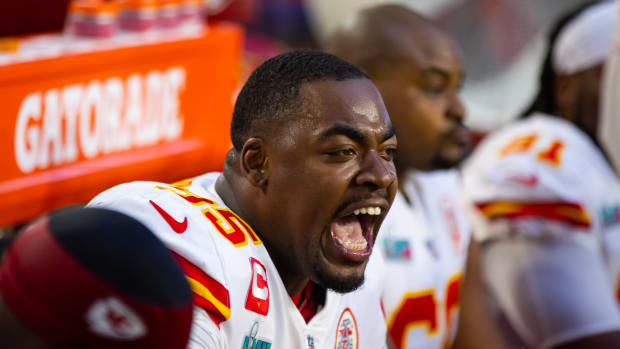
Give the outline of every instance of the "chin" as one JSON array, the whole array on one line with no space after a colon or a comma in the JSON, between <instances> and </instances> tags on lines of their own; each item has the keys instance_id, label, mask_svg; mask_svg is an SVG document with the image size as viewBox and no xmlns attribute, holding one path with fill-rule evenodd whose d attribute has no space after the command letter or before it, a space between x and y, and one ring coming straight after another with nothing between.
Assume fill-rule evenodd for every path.
<instances>
[{"instance_id":1,"label":"chin","mask_svg":"<svg viewBox=\"0 0 620 349\"><path fill-rule=\"evenodd\" d=\"M329 289L339 293L347 293L357 290L364 282L364 268L362 268L361 272L355 271L346 275L329 269L336 269L332 266L328 267L316 262L313 266L313 278L316 283L327 289Z\"/></svg>"}]
</instances>

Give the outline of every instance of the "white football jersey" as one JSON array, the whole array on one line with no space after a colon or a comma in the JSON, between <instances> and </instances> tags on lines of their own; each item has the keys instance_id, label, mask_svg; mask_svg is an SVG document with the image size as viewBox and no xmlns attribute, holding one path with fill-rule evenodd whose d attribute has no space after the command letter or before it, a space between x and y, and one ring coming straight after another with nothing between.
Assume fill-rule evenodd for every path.
<instances>
[{"instance_id":1,"label":"white football jersey","mask_svg":"<svg viewBox=\"0 0 620 349\"><path fill-rule=\"evenodd\" d=\"M461 206L458 172L455 170L445 171L420 172L410 173L399 181L404 181L404 191L410 202L407 202L405 196L399 191L389 212L381 228L368 270L372 272L379 268L375 265L385 264L383 301L389 333L396 348L443 348L452 342L457 328L459 290L463 272L470 235L465 213Z\"/></svg>"},{"instance_id":2,"label":"white football jersey","mask_svg":"<svg viewBox=\"0 0 620 349\"><path fill-rule=\"evenodd\" d=\"M478 240L500 242L494 252L487 254L490 259L485 261L486 277L501 307L519 334L531 345L544 347L583 336L620 328L620 313L615 303L620 273L620 184L604 156L591 140L572 124L559 118L538 114L512 124L494 133L482 142L463 168L464 197L471 215L474 235ZM509 255L518 257L506 264Z\"/></svg>"},{"instance_id":3,"label":"white football jersey","mask_svg":"<svg viewBox=\"0 0 620 349\"><path fill-rule=\"evenodd\" d=\"M344 295L328 291L324 305L307 324L289 296L267 251L259 238L246 223L226 206L214 189L219 173L209 173L196 178L171 185L153 182L136 182L119 185L100 194L90 202L88 206L103 207L119 211L138 219L155 233L174 253L184 270L195 294L196 313L189 348L281 349L385 348L385 322L380 305L379 294L369 285L378 285L372 279L357 291Z\"/></svg>"}]
</instances>

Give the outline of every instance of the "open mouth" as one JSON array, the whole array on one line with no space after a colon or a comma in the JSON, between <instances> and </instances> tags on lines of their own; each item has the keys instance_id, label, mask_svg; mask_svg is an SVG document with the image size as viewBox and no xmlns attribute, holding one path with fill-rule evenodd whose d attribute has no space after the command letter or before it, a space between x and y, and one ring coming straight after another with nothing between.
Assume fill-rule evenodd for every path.
<instances>
[{"instance_id":1,"label":"open mouth","mask_svg":"<svg viewBox=\"0 0 620 349\"><path fill-rule=\"evenodd\" d=\"M381 216L383 209L378 206L366 206L354 209L348 214L343 215L333 220L330 226L330 234L334 247L334 252L338 258L344 262L363 262L370 256L374 241L373 237L375 225Z\"/></svg>"}]
</instances>

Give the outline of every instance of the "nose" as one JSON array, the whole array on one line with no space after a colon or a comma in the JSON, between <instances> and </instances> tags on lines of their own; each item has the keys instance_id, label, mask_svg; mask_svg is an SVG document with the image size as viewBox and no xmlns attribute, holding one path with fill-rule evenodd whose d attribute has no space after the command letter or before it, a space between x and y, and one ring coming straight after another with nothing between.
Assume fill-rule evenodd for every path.
<instances>
[{"instance_id":1,"label":"nose","mask_svg":"<svg viewBox=\"0 0 620 349\"><path fill-rule=\"evenodd\" d=\"M384 189L390 186L395 181L396 177L395 169L393 163L385 160L375 151L371 151L364 158L362 167L356 179L356 183L359 185L370 185L379 188Z\"/></svg>"},{"instance_id":2,"label":"nose","mask_svg":"<svg viewBox=\"0 0 620 349\"><path fill-rule=\"evenodd\" d=\"M447 117L460 123L464 121L466 117L466 113L465 108L461 99L459 95L459 91L453 91L448 98L449 98L449 104L447 110Z\"/></svg>"}]
</instances>

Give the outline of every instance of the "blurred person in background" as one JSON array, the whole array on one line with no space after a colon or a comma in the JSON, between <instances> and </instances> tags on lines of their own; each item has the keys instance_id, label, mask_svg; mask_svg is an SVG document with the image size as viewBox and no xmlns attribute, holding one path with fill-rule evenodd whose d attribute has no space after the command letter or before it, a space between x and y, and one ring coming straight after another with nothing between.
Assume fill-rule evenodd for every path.
<instances>
[{"instance_id":1,"label":"blurred person in background","mask_svg":"<svg viewBox=\"0 0 620 349\"><path fill-rule=\"evenodd\" d=\"M396 138L381 96L369 78L358 68L333 55L312 51L294 51L271 58L256 69L245 84L235 103L231 129L233 148L229 152L222 173L209 173L171 185L152 182L137 182L122 184L99 194L88 205L118 210L136 218L154 231L181 259L195 294L196 313L190 348L344 348L382 348L385 344L385 324L378 293L370 275L365 283L364 272L380 225L394 197L397 187L393 158L396 148Z\"/></svg>"},{"instance_id":2,"label":"blurred person in background","mask_svg":"<svg viewBox=\"0 0 620 349\"><path fill-rule=\"evenodd\" d=\"M600 120L598 130L598 137L600 146L605 149L607 157L618 173L620 166L620 137L617 136L620 129L620 25L616 23L614 38L612 45L611 52L604 66L602 95ZM620 9L618 15L620 20Z\"/></svg>"},{"instance_id":3,"label":"blurred person in background","mask_svg":"<svg viewBox=\"0 0 620 349\"><path fill-rule=\"evenodd\" d=\"M329 37L326 44L328 50L362 67L370 76L382 95L399 140L399 150L395 160L399 181L399 189L392 208L381 229L377 242L379 250L373 254L368 272L385 274L383 300L392 345L397 348L444 348L453 342L458 322L459 295L470 237L470 230L460 200L460 182L457 167L470 151L469 131L463 124L466 112L458 95L465 75L459 49L453 41L430 20L401 5L381 5L362 10ZM485 343L492 346L492 339L488 337Z\"/></svg>"},{"instance_id":4,"label":"blurred person in background","mask_svg":"<svg viewBox=\"0 0 620 349\"><path fill-rule=\"evenodd\" d=\"M527 117L503 128L487 137L467 162L463 171L464 195L469 205L475 238L480 241L484 280L495 301L515 332L528 347L553 348L615 348L620 346L620 311L618 303L620 268L620 184L600 144L599 101L602 67L612 48L614 28L617 24L617 4L606 0L581 9L558 22L551 34L547 55L541 74L540 92Z\"/></svg>"},{"instance_id":5,"label":"blurred person in background","mask_svg":"<svg viewBox=\"0 0 620 349\"><path fill-rule=\"evenodd\" d=\"M0 347L13 349L64 348L112 348L137 349L148 348L185 349L189 337L193 311L191 290L181 269L165 246L144 226L135 220L117 212L93 208L69 208L43 216L26 226L11 245L0 268Z\"/></svg>"}]
</instances>

